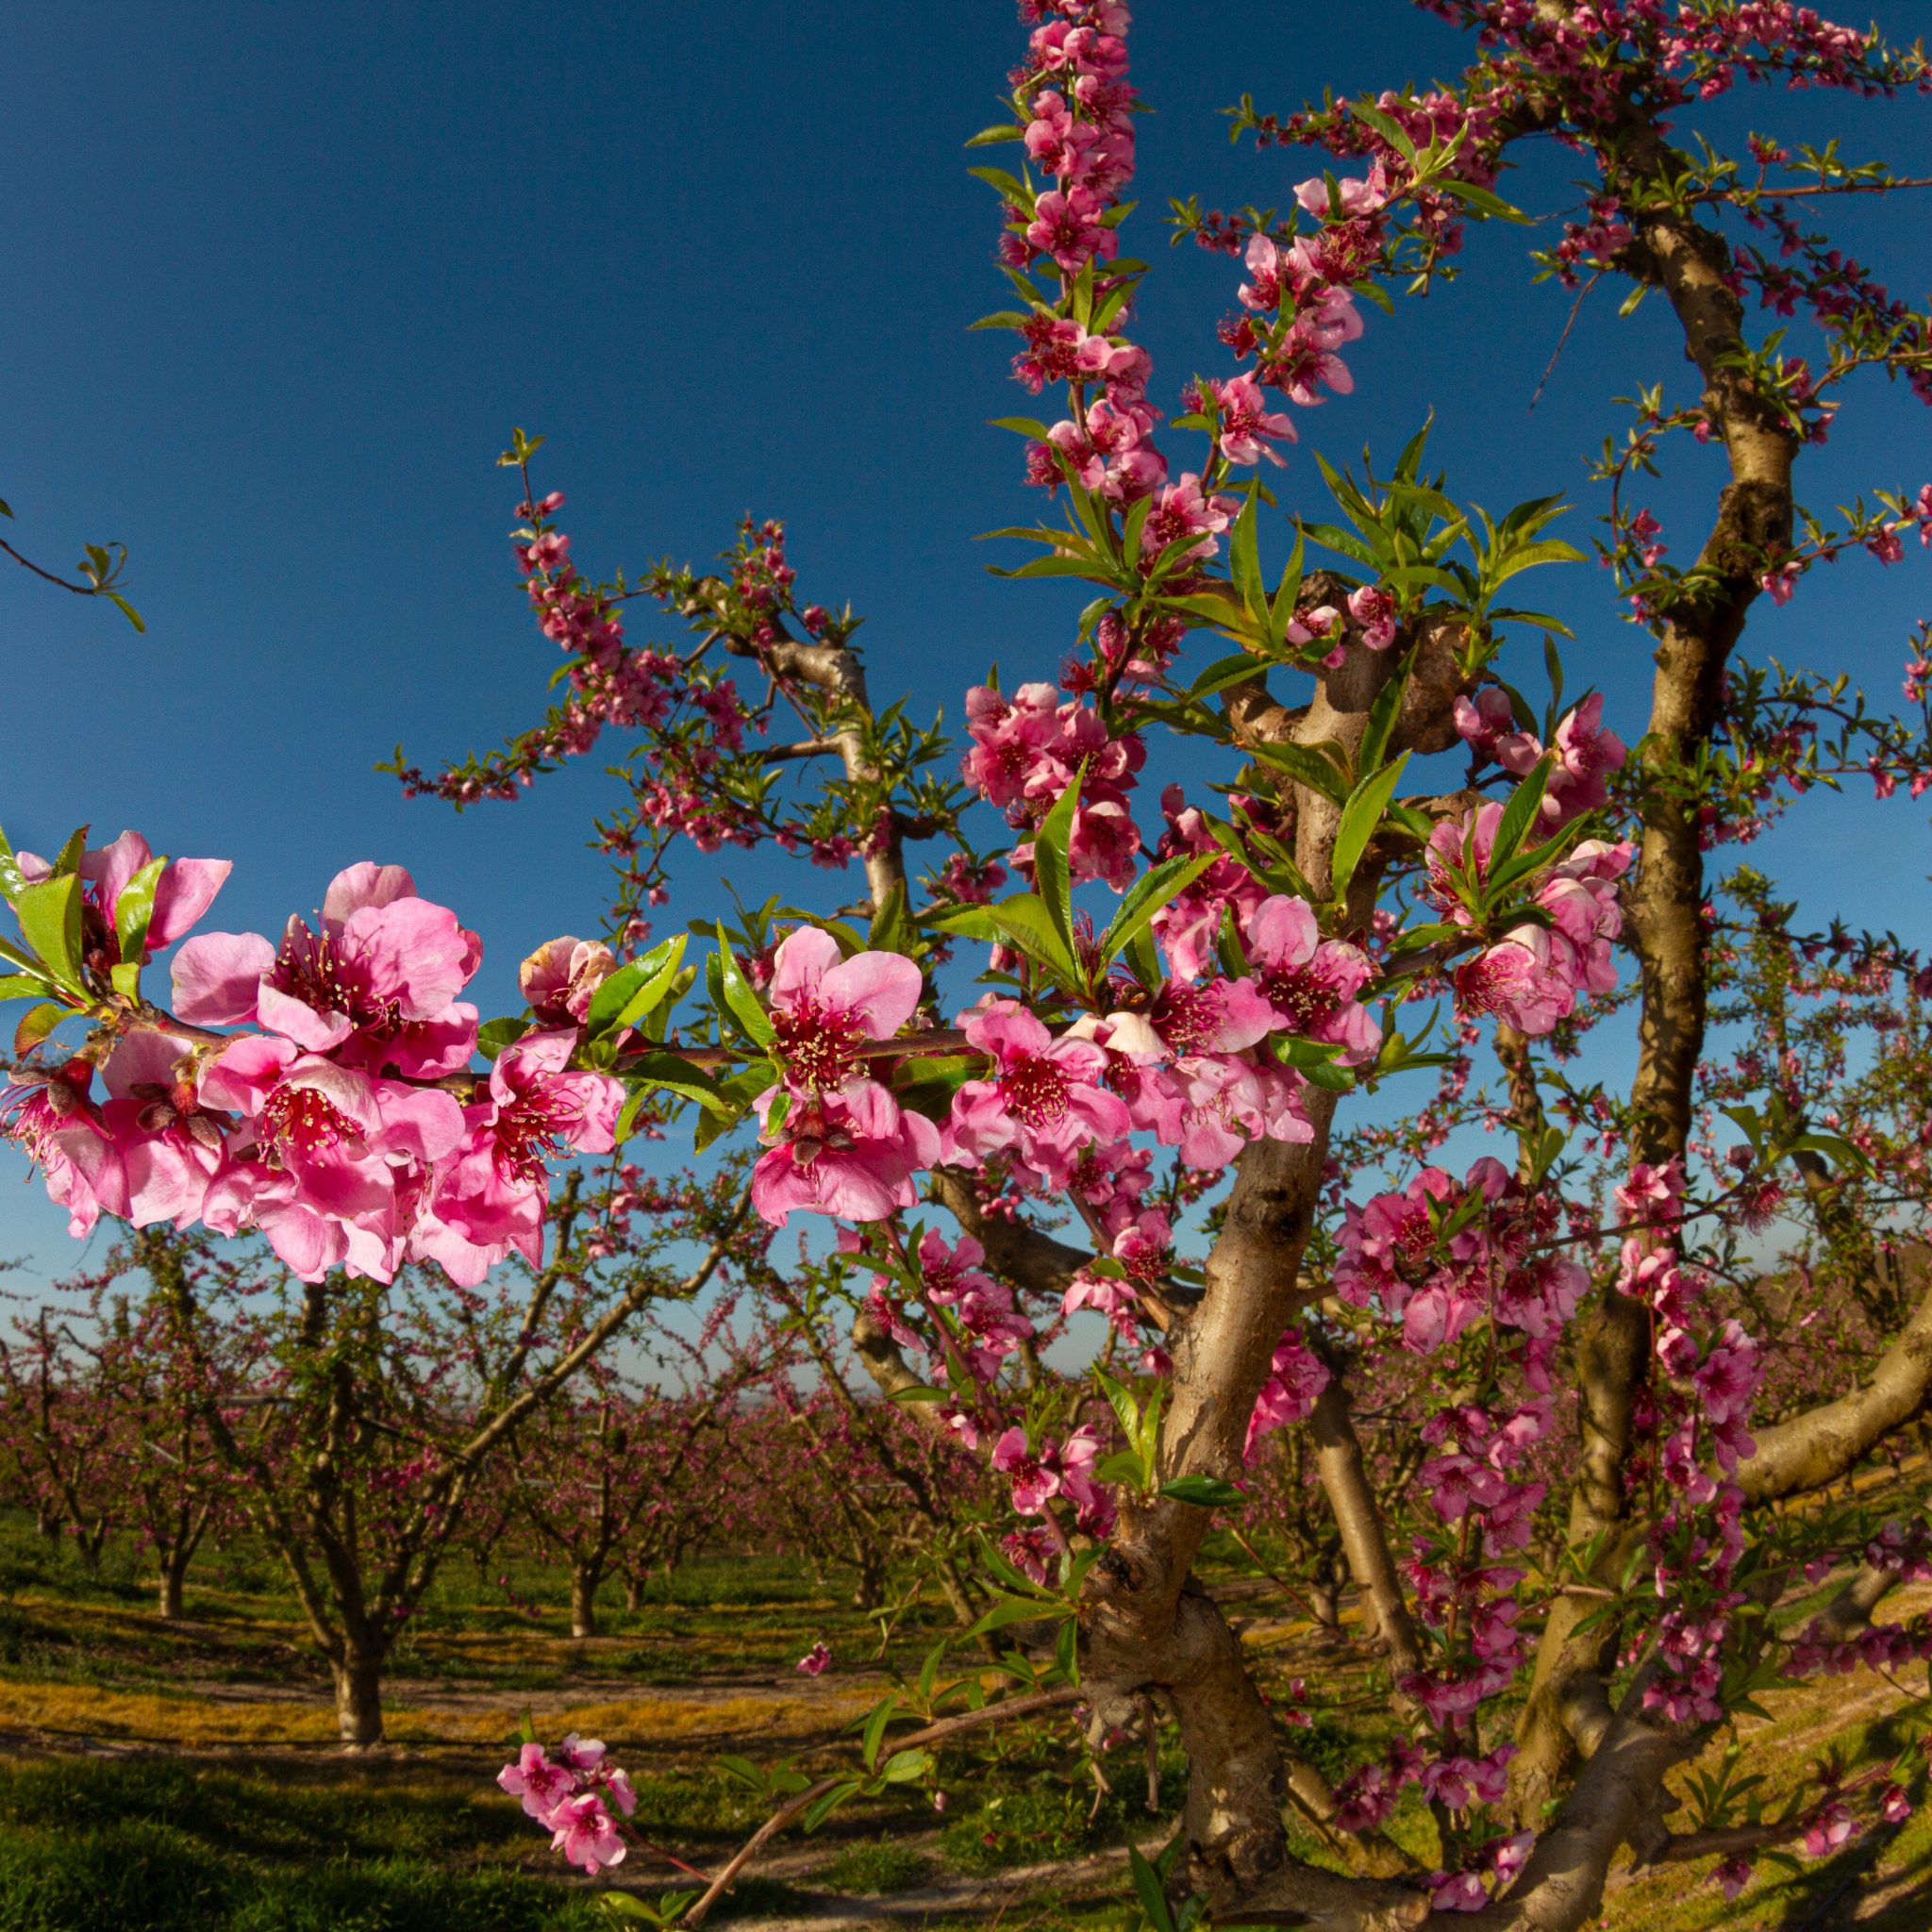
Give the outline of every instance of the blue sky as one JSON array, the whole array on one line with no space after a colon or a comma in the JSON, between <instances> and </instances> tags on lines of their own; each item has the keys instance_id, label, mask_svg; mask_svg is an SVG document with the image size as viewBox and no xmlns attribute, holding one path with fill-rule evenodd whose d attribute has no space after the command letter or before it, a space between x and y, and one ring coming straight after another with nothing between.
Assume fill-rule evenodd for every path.
<instances>
[{"instance_id":1,"label":"blue sky","mask_svg":"<svg viewBox=\"0 0 1932 1932\"><path fill-rule=\"evenodd\" d=\"M506 540L513 491L492 461L514 422L549 436L539 481L566 491L576 556L594 568L710 556L743 509L788 517L803 591L864 611L874 692L949 711L995 658L1009 679L1053 675L1077 598L989 578L974 534L1027 509L1015 440L985 425L1027 404L1006 377L1007 339L963 328L1000 302L991 194L963 172L1022 39L1009 7L593 6L546 10L467 6L70 6L16 14L0 90L8 149L0 291L0 487L30 555L65 566L85 540L125 540L147 637L10 569L0 576L0 656L10 694L0 818L18 843L50 846L75 822L143 828L158 849L236 859L213 924L273 929L355 858L400 859L485 936L485 1010L508 1007L518 956L552 932L593 926L606 893L584 830L611 791L595 759L518 804L455 816L371 771L400 741L420 760L491 743L532 716L556 657L525 619ZM1358 391L1303 418L1303 452L1277 484L1286 508L1322 514L1310 450L1391 453L1432 408L1451 491L1491 506L1574 490L1574 541L1591 531L1583 455L1624 420L1607 399L1655 380L1688 397L1685 365L1660 313L1587 307L1533 416L1525 409L1569 308L1555 287L1528 288L1516 233L1474 237L1466 280L1371 326L1351 357ZM1248 89L1265 105L1454 72L1462 39L1399 0L1327 8L1226 0L1212 20L1171 1L1141 9L1134 75L1148 100L1132 246L1157 263L1136 332L1154 353L1158 391L1228 365L1212 333L1239 278L1225 259L1168 247L1157 218L1170 194L1283 204L1311 160L1230 148L1219 110ZM1754 853L1815 908L1926 938L1924 810L1858 803L1804 809ZM1786 611L1754 618L1748 651L1843 666L1890 703L1908 624L1931 606L1925 552L1888 574L1854 561ZM1855 387L1831 445L1805 458L1800 494L1821 511L1874 483L1919 485L1932 470L1925 412L1875 379ZM1761 126L1932 174L1932 123L1923 107L1750 93L1701 120L1717 138ZM1615 622L1601 576L1578 566L1537 587L1578 629L1571 680L1606 689L1613 724L1637 736L1648 686L1646 639ZM1932 222L1868 202L1839 212L1846 242L1907 292L1932 284ZM0 1189L0 1256L24 1255L37 1278L77 1258L38 1189ZM1719 460L1704 452L1651 495L1680 558L1693 547ZM1509 186L1536 212L1570 205L1574 161L1546 151ZM717 865L693 859L661 928L715 909ZM728 855L724 868L750 897L808 885L758 860ZM1887 0L1880 24L1909 37L1920 9Z\"/></svg>"}]
</instances>

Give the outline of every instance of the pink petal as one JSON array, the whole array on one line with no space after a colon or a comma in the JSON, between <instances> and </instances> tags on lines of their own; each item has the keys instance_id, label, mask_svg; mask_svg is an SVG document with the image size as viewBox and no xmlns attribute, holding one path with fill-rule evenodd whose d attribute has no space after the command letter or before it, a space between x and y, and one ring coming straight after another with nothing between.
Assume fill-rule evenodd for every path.
<instances>
[{"instance_id":1,"label":"pink petal","mask_svg":"<svg viewBox=\"0 0 1932 1932\"><path fill-rule=\"evenodd\" d=\"M415 886L410 874L401 866L378 866L372 861L361 861L338 874L327 888L323 909L325 922L339 924L346 922L353 912L363 908L380 908L402 898L415 896Z\"/></svg>"},{"instance_id":2,"label":"pink petal","mask_svg":"<svg viewBox=\"0 0 1932 1932\"><path fill-rule=\"evenodd\" d=\"M887 1039L896 1034L916 1009L923 989L923 976L913 961L883 951L867 951L824 973L819 992L825 1004L859 1016L872 1038Z\"/></svg>"},{"instance_id":3,"label":"pink petal","mask_svg":"<svg viewBox=\"0 0 1932 1932\"><path fill-rule=\"evenodd\" d=\"M175 957L171 971L175 1016L194 1025L238 1024L256 1018L262 977L274 967L275 946L260 934L211 933L189 941Z\"/></svg>"},{"instance_id":4,"label":"pink petal","mask_svg":"<svg viewBox=\"0 0 1932 1932\"><path fill-rule=\"evenodd\" d=\"M202 1074L198 1094L204 1105L255 1116L297 1054L286 1040L263 1035L245 1035L234 1039Z\"/></svg>"},{"instance_id":5,"label":"pink petal","mask_svg":"<svg viewBox=\"0 0 1932 1932\"><path fill-rule=\"evenodd\" d=\"M115 906L120 893L132 876L154 857L146 840L139 832L125 830L108 845L84 854L79 868L81 876L97 887L97 901L109 926L113 925Z\"/></svg>"},{"instance_id":6,"label":"pink petal","mask_svg":"<svg viewBox=\"0 0 1932 1932\"><path fill-rule=\"evenodd\" d=\"M264 980L258 990L254 1015L263 1024L311 1052L325 1052L340 1044L355 1030L347 1015L330 1011L324 1014ZM201 941L190 941L189 947L200 944Z\"/></svg>"},{"instance_id":7,"label":"pink petal","mask_svg":"<svg viewBox=\"0 0 1932 1932\"><path fill-rule=\"evenodd\" d=\"M146 942L151 951L166 946L185 934L208 909L233 869L228 860L186 858L174 861L163 872L157 886Z\"/></svg>"},{"instance_id":8,"label":"pink petal","mask_svg":"<svg viewBox=\"0 0 1932 1932\"><path fill-rule=\"evenodd\" d=\"M790 1007L797 994L819 995L821 980L840 965L841 957L836 940L820 928L806 926L791 932L775 950L770 992L773 1005Z\"/></svg>"},{"instance_id":9,"label":"pink petal","mask_svg":"<svg viewBox=\"0 0 1932 1932\"><path fill-rule=\"evenodd\" d=\"M358 908L342 925L344 948L366 961L377 995L396 999L405 1018L421 1019L437 1015L454 999L474 969L470 939L449 909L417 898L403 898L384 906Z\"/></svg>"}]
</instances>

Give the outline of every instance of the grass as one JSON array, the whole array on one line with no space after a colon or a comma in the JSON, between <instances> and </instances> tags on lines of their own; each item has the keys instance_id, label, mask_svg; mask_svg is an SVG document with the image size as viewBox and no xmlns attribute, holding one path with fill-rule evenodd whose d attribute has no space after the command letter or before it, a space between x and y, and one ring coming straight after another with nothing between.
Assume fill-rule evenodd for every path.
<instances>
[{"instance_id":1,"label":"grass","mask_svg":"<svg viewBox=\"0 0 1932 1932\"><path fill-rule=\"evenodd\" d=\"M134 1552L110 1545L94 1570L0 1513L0 1932L565 1932L603 1925L589 1888L562 1872L539 1831L490 1782L526 1705L546 1737L570 1729L608 1739L633 1773L643 1838L710 1870L759 1822L758 1801L714 1769L723 1752L820 1771L851 1759L850 1722L880 1694L876 1632L839 1589L790 1558L719 1557L655 1580L634 1614L611 1607L604 1640L569 1640L561 1578L525 1566L505 1591L463 1562L450 1567L413 1624L385 1686L391 1755L346 1760L337 1753L326 1685L277 1569L245 1545L212 1554L192 1577L183 1623L161 1624ZM933 1886L957 1898L928 1923L959 1929L996 1914L1004 1932L1085 1932L1117 1917L1126 1886L1119 1865L1012 1889L1014 1871L1119 1849L1171 1830L1185 1767L1171 1749L1158 1767L1165 1812L1149 1814L1138 1745L1107 1757L1107 1791L1071 1764L1063 1730L1043 1725L941 1757L942 1816L915 1790L852 1801L813 1840L789 1836L739 1886L717 1921L743 1924ZM1835 1932L1856 1901L1877 1932L1922 1932L1932 1921L1932 1816L1791 1873L1767 1864L1739 1903L1728 1907L1699 1867L1617 1875L1602 1923L1608 1932ZM1289 1742L1331 1776L1393 1719L1363 1663L1280 1614L1262 1615L1246 1633L1265 1690L1284 1708L1291 1676L1306 1676L1315 1715ZM1750 1758L1774 1802L1827 1746L1890 1751L1912 1742L1896 1690L1862 1674L1767 1693L1768 1721L1744 1723ZM1434 1824L1412 1790L1388 1829L1407 1851L1433 1863ZM641 1848L617 1877L651 1895L689 1881ZM910 1674L933 1635L931 1624L900 1633L891 1661ZM791 1669L807 1643L824 1638L835 1668L814 1683ZM1333 1849L1291 1813L1292 1849L1315 1862L1333 1862ZM1815 1604L1791 1603L1780 1621L1800 1622Z\"/></svg>"},{"instance_id":2,"label":"grass","mask_svg":"<svg viewBox=\"0 0 1932 1932\"><path fill-rule=\"evenodd\" d=\"M599 1922L588 1900L563 1893L554 1881L516 1869L529 1849L515 1815L503 1807L405 1782L348 1790L154 1761L108 1763L81 1761L0 1767L0 1932L585 1932Z\"/></svg>"}]
</instances>

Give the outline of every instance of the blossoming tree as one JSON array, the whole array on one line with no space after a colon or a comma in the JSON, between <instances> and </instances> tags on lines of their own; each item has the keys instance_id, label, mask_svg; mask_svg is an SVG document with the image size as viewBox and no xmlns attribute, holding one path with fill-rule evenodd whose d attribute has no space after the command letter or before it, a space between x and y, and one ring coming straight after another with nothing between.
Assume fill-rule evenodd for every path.
<instances>
[{"instance_id":1,"label":"blossoming tree","mask_svg":"<svg viewBox=\"0 0 1932 1932\"><path fill-rule=\"evenodd\" d=\"M1761 881L1733 879L1722 912L1706 860L1804 791L1868 773L1883 793L1929 782L1922 629L1896 712L1850 696L1837 672L1756 667L1739 654L1754 603L1799 594L1819 561L1932 541L1932 487L1892 478L1829 527L1795 512L1795 467L1868 367L1932 399L1932 328L1815 226L1834 200L1924 185L1762 135L1735 158L1683 132L1701 100L1763 82L1885 96L1927 89L1926 61L1777 0L1436 0L1476 45L1453 85L1236 118L1261 148L1325 148L1286 215L1175 206L1176 233L1229 254L1228 374L1190 381L1164 420L1131 315L1146 265L1121 254L1138 103L1118 0L1029 0L1008 115L974 142L1017 158L976 170L995 191L1016 377L1054 419L1013 418L1042 515L998 534L1035 551L1008 573L1089 588L1058 678L968 690L961 746L873 695L852 613L801 594L779 524L746 521L719 571L598 577L579 565L518 431L519 558L540 630L560 652L561 700L499 753L403 783L458 804L503 797L617 735L626 794L598 832L617 870L610 949L557 940L525 964L526 1012L485 1024L462 999L478 942L394 867L352 866L311 927L187 939L163 1008L142 989L142 961L208 910L222 867L154 858L140 841L5 860L23 1021L12 1126L80 1228L100 1213L260 1236L303 1281L433 1267L471 1290L511 1256L540 1266L551 1162L611 1150L651 1108L679 1108L699 1148L755 1133L749 1205L765 1227L818 1227L806 1321L850 1305L850 1343L886 1399L1005 1481L1009 1524L982 1549L978 1636L1011 1631L1014 1692L990 1703L934 1659L877 1709L848 1772L748 1771L774 1816L708 1888L658 1908L694 1924L780 1824L930 1774L940 1738L1079 1702L1090 1736L1172 1724L1190 1764L1178 1857L1142 1886L1143 1909L1344 1925L1576 1926L1594 1916L1612 1858L1712 1859L1734 1890L1758 1853L1830 1851L1924 1780L1890 1759L1769 1811L1724 1775L1665 1784L1781 1672L1926 1656L1925 1624L1877 1622L1890 1589L1926 1568L1922 1524L1847 1543L1807 1502L1896 1435L1932 1391L1932 1302L1918 1302L1924 1138L1882 1078L1836 1126L1824 1116L1843 1063L1805 1013L1853 990L1917 1020L1926 969L1895 939L1799 931ZM1587 207L1531 261L1581 296L1604 280L1667 306L1691 372L1647 388L1599 464L1613 581L1656 644L1650 711L1613 732L1601 691L1565 705L1563 625L1516 603L1527 573L1575 559L1549 495L1496 518L1453 498L1420 433L1379 471L1320 470L1340 521L1281 518L1266 485L1313 407L1374 366L1362 308L1449 276L1468 224L1523 220L1505 193L1515 149L1558 140L1591 175ZM1307 1774L1195 1560L1277 1430L1300 1431L1398 1728L1364 1740L1339 1784ZM863 891L646 945L684 840L706 853L769 842L863 880ZM503 1782L591 1870L622 1858L630 1787L599 1742L530 1743ZM1861 1381L1821 1405L1788 1374L1811 1283L1824 1275L1863 1322L1845 1332ZM1633 496L1641 477L1698 444L1724 469L1687 562ZM1719 1049L1711 1006L1742 988L1787 1041L1769 1056ZM1635 1004L1636 1074L1620 1097L1586 1061L1605 1017ZM1772 1611L1836 1564L1845 1586L1795 1641ZM1041 1354L1085 1310L1105 1337L1089 1373L1058 1373ZM1434 1857L1415 1860L1380 1829L1412 1787L1427 1804ZM1347 1848L1330 1869L1290 1856L1290 1796ZM1775 1215L1799 1259L1768 1295L1745 1238ZM642 595L687 627L678 643L633 644L626 607ZM1148 814L1140 785L1153 745L1188 771ZM1749 319L1754 302L1810 329L1807 358ZM1503 1155L1435 1160L1457 1129L1482 1125ZM1541 633L1549 696L1532 704L1521 660ZM78 1014L86 1043L31 1051Z\"/></svg>"}]
</instances>

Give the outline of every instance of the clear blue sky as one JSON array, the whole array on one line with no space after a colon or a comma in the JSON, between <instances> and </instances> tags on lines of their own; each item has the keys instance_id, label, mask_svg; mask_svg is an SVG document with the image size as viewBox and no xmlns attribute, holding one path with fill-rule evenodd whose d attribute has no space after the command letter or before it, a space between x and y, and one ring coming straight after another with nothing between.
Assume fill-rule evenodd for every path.
<instances>
[{"instance_id":1,"label":"clear blue sky","mask_svg":"<svg viewBox=\"0 0 1932 1932\"><path fill-rule=\"evenodd\" d=\"M865 612L874 690L949 708L995 657L1010 676L1052 675L1075 599L988 578L974 534L1025 509L1015 440L984 425L1026 401L1006 379L1008 340L963 326L1000 302L991 193L966 175L962 140L987 122L1022 35L1005 0L963 7L662 6L70 5L13 11L0 92L8 189L0 208L0 486L30 554L66 566L85 539L125 540L148 637L8 567L0 578L0 653L8 698L0 816L17 842L43 847L85 817L105 836L136 824L161 849L237 860L212 924L273 929L354 858L401 859L486 938L485 1010L508 1007L519 954L548 934L594 924L605 886L583 829L609 791L594 762L524 801L456 817L370 770L399 740L425 764L526 723L556 658L525 617L506 541L513 491L492 461L513 422L548 434L541 483L565 489L577 556L594 567L710 555L743 508L789 517L802 589ZM1569 306L1553 286L1527 288L1517 234L1478 234L1465 283L1371 325L1352 356L1358 393L1303 418L1304 449L1392 451L1432 407L1452 490L1492 506L1574 488L1578 541L1591 529L1581 455L1622 421L1607 398L1655 379L1690 393L1662 317L1587 309L1534 417L1524 411ZM1170 194L1283 204L1309 159L1231 149L1217 110L1251 88L1264 105L1454 72L1466 43L1400 0L1330 8L1229 0L1211 16L1169 0L1139 9L1134 74L1147 99L1134 247L1158 264L1137 331L1154 353L1158 391L1228 365L1211 332L1239 278L1224 259L1168 247L1155 218ZM1805 809L1752 857L1780 869L1812 907L1927 936L1924 809ZM1749 650L1841 663L1891 701L1905 630L1932 602L1924 552L1895 571L1844 564L1829 586L1753 621ZM1801 494L1822 510L1872 482L1920 484L1932 470L1928 415L1875 380L1856 389L1831 447L1805 459ZM1704 125L1731 138L1755 125L1932 172L1927 109L1777 93L1729 99ZM1637 736L1647 685L1645 639L1613 621L1602 579L1581 567L1544 593L1577 623L1574 680L1606 688L1614 724ZM1842 209L1841 231L1900 290L1932 283L1932 225L1924 204ZM38 1189L0 1189L0 1255L26 1255L37 1276L78 1258ZM1673 508L1708 501L1716 457L1653 495L1682 557L1697 533ZM1511 185L1532 210L1566 206L1574 161L1552 152ZM714 908L714 865L694 861L663 926ZM1279 482L1285 506L1318 515L1319 483L1305 453ZM725 864L751 894L778 883L758 860ZM1885 0L1880 24L1908 38L1923 10Z\"/></svg>"}]
</instances>

